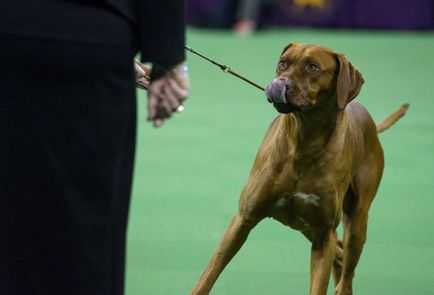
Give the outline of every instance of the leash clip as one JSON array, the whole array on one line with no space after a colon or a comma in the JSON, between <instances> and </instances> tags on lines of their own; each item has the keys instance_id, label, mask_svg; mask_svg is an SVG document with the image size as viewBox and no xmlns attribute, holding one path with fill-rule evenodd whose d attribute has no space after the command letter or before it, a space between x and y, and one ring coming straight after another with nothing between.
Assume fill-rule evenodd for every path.
<instances>
[{"instance_id":1,"label":"leash clip","mask_svg":"<svg viewBox=\"0 0 434 295\"><path fill-rule=\"evenodd\" d=\"M225 65L224 65L220 68L224 71L223 72L227 73L231 70L230 67L229 67Z\"/></svg>"}]
</instances>

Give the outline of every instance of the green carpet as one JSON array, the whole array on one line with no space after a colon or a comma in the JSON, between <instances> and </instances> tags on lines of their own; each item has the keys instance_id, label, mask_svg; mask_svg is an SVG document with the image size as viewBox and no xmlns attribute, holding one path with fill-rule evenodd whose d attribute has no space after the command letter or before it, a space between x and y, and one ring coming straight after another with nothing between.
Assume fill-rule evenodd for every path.
<instances>
[{"instance_id":1,"label":"green carpet","mask_svg":"<svg viewBox=\"0 0 434 295\"><path fill-rule=\"evenodd\" d=\"M193 92L187 102L185 111L169 121L160 129L154 129L146 120L146 94L140 91L136 166L129 227L126 284L126 295L169 295L188 294L205 267L224 230L237 209L239 194L247 178L257 150L270 121L276 116L276 111L267 103L263 93L189 53L188 61ZM351 62L363 73L366 83L358 98L369 110L377 122L403 103L409 102L411 106L407 116L380 137L386 156L386 166L382 184L370 212L368 240L358 267L354 285L354 294L381 295L434 294L434 114L434 33L319 30L284 29L264 31L249 37L240 38L227 31L210 31L190 28L188 32L188 44L197 50L219 61L264 86L273 78L276 61L283 46L292 41L324 45L346 54ZM257 294L309 294L309 274L310 244L302 235L272 220L264 220L252 232L247 242L223 273L214 288L212 294L228 295ZM327 294L334 294L332 281Z\"/></svg>"}]
</instances>

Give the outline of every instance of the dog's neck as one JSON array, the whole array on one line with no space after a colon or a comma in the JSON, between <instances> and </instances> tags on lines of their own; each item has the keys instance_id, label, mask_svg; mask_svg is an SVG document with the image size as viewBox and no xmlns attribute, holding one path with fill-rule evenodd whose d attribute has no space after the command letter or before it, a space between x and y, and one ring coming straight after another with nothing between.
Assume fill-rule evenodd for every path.
<instances>
[{"instance_id":1,"label":"dog's neck","mask_svg":"<svg viewBox=\"0 0 434 295\"><path fill-rule=\"evenodd\" d=\"M309 153L317 153L323 149L332 141L338 137L339 133L347 132L341 128L349 125L345 122L341 122L347 120L346 116L344 111L339 109L334 103L330 103L330 104L302 112L283 115L289 129L288 132L293 136L289 136L294 140L291 144L294 144L298 152Z\"/></svg>"}]
</instances>

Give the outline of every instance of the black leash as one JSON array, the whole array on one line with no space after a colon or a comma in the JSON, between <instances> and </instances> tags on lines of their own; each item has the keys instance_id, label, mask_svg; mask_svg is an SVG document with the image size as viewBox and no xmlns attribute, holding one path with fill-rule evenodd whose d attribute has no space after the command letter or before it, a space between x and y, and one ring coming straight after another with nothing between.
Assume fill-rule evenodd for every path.
<instances>
[{"instance_id":1,"label":"black leash","mask_svg":"<svg viewBox=\"0 0 434 295\"><path fill-rule=\"evenodd\" d=\"M189 46L185 45L185 49L194 54L206 60L219 67L223 71L227 73L229 73L238 78L261 90L261 91L265 91L265 88L253 82L239 74L234 71L229 67L225 65L223 65L199 53Z\"/></svg>"}]
</instances>

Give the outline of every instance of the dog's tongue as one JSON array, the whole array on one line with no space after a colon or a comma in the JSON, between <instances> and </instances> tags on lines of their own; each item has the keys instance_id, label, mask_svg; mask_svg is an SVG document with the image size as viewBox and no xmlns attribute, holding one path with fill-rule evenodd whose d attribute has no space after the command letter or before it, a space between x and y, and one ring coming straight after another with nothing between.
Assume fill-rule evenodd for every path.
<instances>
[{"instance_id":1,"label":"dog's tongue","mask_svg":"<svg viewBox=\"0 0 434 295\"><path fill-rule=\"evenodd\" d=\"M286 85L284 81L281 79L275 79L266 87L265 92L267 98L270 102L281 103L287 103L285 96L286 89Z\"/></svg>"}]
</instances>

